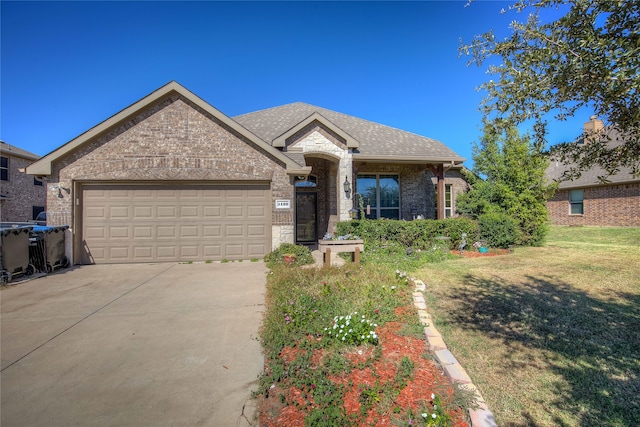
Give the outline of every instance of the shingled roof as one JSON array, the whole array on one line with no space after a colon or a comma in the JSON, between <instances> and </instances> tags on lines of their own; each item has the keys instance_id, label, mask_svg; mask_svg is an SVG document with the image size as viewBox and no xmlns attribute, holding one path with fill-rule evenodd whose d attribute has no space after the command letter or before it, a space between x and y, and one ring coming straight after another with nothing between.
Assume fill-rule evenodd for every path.
<instances>
[{"instance_id":1,"label":"shingled roof","mask_svg":"<svg viewBox=\"0 0 640 427\"><path fill-rule=\"evenodd\" d=\"M267 142L273 144L276 139L315 113L323 117L358 142L358 148L354 149L353 160L360 160L407 161L430 162L449 162L460 163L466 160L439 141L395 128L323 108L301 102L297 102L233 117L234 120ZM293 159L298 162L303 159Z\"/></svg>"},{"instance_id":2,"label":"shingled roof","mask_svg":"<svg viewBox=\"0 0 640 427\"><path fill-rule=\"evenodd\" d=\"M39 160L40 156L7 143L4 141L0 140L0 154L10 155L26 159L27 160Z\"/></svg>"},{"instance_id":3,"label":"shingled roof","mask_svg":"<svg viewBox=\"0 0 640 427\"><path fill-rule=\"evenodd\" d=\"M621 167L619 171L614 175L607 176L606 171L597 165L588 170L582 172L579 178L572 180L561 180L564 172L573 166L571 165L566 165L552 157L549 165L546 171L546 177L551 181L560 181L559 189L571 189L605 185L622 184L640 182L640 177L634 177L630 167ZM613 147L623 144L624 140L616 130L608 129L605 131L610 139L607 145ZM600 181L599 177L606 177L607 183Z\"/></svg>"}]
</instances>

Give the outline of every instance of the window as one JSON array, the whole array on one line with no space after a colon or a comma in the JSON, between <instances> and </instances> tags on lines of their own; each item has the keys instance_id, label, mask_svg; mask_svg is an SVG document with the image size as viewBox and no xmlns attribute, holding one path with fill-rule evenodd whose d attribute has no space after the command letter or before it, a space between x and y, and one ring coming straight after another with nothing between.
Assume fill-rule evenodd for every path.
<instances>
[{"instance_id":1,"label":"window","mask_svg":"<svg viewBox=\"0 0 640 427\"><path fill-rule=\"evenodd\" d=\"M569 194L570 208L570 215L582 215L584 212L584 207L583 203L584 199L584 190L580 189L581 190L570 190Z\"/></svg>"},{"instance_id":2,"label":"window","mask_svg":"<svg viewBox=\"0 0 640 427\"><path fill-rule=\"evenodd\" d=\"M43 186L43 182L39 180L34 176L34 185L37 186Z\"/></svg>"},{"instance_id":3,"label":"window","mask_svg":"<svg viewBox=\"0 0 640 427\"><path fill-rule=\"evenodd\" d=\"M370 219L384 218L395 219L400 219L399 192L399 175L388 175L364 174L357 176L357 180L356 187L357 191L355 203L358 210L359 206L359 200L361 196L366 213L366 217Z\"/></svg>"},{"instance_id":4,"label":"window","mask_svg":"<svg viewBox=\"0 0 640 427\"><path fill-rule=\"evenodd\" d=\"M453 216L453 207L452 188L452 184L445 184L445 208L444 210L445 214L445 218L449 218ZM434 185L434 191L435 199L436 203L434 207L434 218L437 218L437 204L438 196L437 185Z\"/></svg>"},{"instance_id":5,"label":"window","mask_svg":"<svg viewBox=\"0 0 640 427\"><path fill-rule=\"evenodd\" d=\"M32 219L35 220L42 220L46 221L46 217L45 215L43 219L45 208L44 206L32 206ZM39 214L40 218L38 218ZM42 213L43 215L40 215L41 214Z\"/></svg>"},{"instance_id":6,"label":"window","mask_svg":"<svg viewBox=\"0 0 640 427\"><path fill-rule=\"evenodd\" d=\"M0 180L4 181L8 181L9 179L9 160L7 157L1 156L0 159Z\"/></svg>"}]
</instances>

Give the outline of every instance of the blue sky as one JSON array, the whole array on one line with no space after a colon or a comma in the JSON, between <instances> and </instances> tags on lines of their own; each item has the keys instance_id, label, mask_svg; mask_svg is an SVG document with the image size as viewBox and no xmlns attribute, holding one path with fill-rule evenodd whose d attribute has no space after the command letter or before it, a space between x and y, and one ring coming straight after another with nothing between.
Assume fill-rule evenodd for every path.
<instances>
[{"instance_id":1,"label":"blue sky","mask_svg":"<svg viewBox=\"0 0 640 427\"><path fill-rule=\"evenodd\" d=\"M483 68L466 65L467 59L458 57L459 39L467 40L492 28L502 37L509 35L508 22L526 17L513 13L499 14L508 2L478 1L465 8L465 1L380 2L122 2L0 2L1 13L0 138L6 142L43 156L167 83L173 79L230 117L299 100L440 140L471 163L471 144L479 139L480 114L477 109L483 94L474 90L489 77ZM557 143L579 135L589 113L551 127L550 142Z\"/></svg>"}]
</instances>

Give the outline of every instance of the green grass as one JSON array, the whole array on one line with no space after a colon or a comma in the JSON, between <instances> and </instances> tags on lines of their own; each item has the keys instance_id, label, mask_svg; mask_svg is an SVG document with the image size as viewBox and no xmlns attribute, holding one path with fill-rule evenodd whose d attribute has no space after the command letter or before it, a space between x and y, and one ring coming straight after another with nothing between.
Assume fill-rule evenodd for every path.
<instances>
[{"instance_id":1,"label":"green grass","mask_svg":"<svg viewBox=\"0 0 640 427\"><path fill-rule=\"evenodd\" d=\"M424 266L411 274L427 283L427 302L435 323L449 347L468 372L496 417L498 425L510 427L531 426L640 426L640 271L640 228L552 227L544 248L518 248L508 256L449 260Z\"/></svg>"}]
</instances>

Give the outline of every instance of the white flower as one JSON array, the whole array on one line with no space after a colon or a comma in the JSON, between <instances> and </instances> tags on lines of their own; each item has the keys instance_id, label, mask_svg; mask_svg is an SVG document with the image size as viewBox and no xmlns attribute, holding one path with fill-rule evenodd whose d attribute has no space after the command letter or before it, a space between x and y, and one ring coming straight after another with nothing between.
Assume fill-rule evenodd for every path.
<instances>
[{"instance_id":1,"label":"white flower","mask_svg":"<svg viewBox=\"0 0 640 427\"><path fill-rule=\"evenodd\" d=\"M431 397L431 399L435 399L435 396L432 392Z\"/></svg>"},{"instance_id":2,"label":"white flower","mask_svg":"<svg viewBox=\"0 0 640 427\"><path fill-rule=\"evenodd\" d=\"M437 405L434 405L434 410L437 410Z\"/></svg>"},{"instance_id":3,"label":"white flower","mask_svg":"<svg viewBox=\"0 0 640 427\"><path fill-rule=\"evenodd\" d=\"M438 416L434 413L432 415L433 420L434 419Z\"/></svg>"},{"instance_id":4,"label":"white flower","mask_svg":"<svg viewBox=\"0 0 640 427\"><path fill-rule=\"evenodd\" d=\"M421 414L423 418L427 418L428 417L428 413L423 413Z\"/></svg>"}]
</instances>

